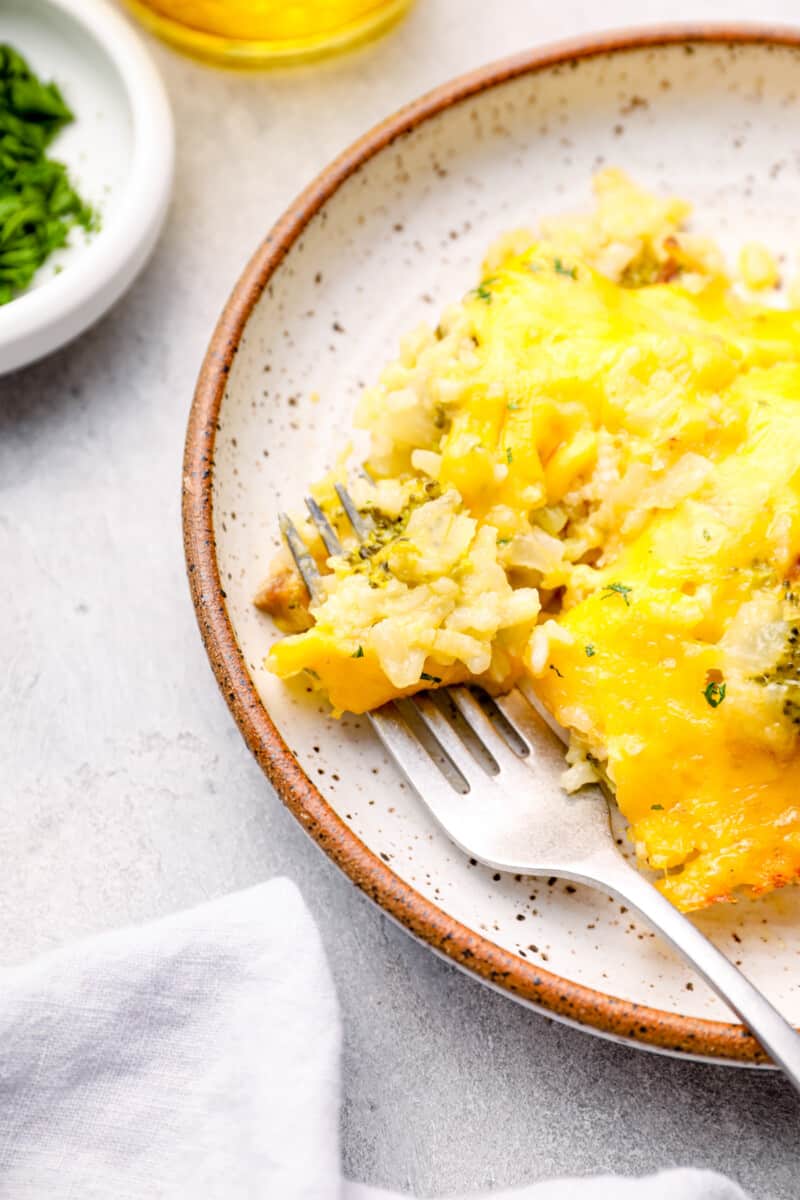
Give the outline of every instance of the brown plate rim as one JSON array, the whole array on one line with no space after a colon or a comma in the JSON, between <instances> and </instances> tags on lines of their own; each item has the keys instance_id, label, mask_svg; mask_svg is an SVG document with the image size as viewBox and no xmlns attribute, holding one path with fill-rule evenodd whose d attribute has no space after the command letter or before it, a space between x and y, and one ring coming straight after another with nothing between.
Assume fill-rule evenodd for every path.
<instances>
[{"instance_id":1,"label":"brown plate rim","mask_svg":"<svg viewBox=\"0 0 800 1200\"><path fill-rule=\"evenodd\" d=\"M452 106L517 77L596 56L684 43L755 44L800 48L800 30L780 26L704 23L617 30L534 48L491 63L450 80L417 99L369 130L328 165L288 208L256 250L236 284L215 329L201 368L188 421L183 468L182 520L187 571L198 624L216 679L245 741L281 799L318 845L364 893L411 933L465 970L523 1002L604 1035L664 1052L750 1064L764 1064L766 1055L742 1025L684 1016L645 1006L580 985L525 961L454 920L400 878L344 823L300 766L279 733L252 682L227 612L217 561L213 525L213 456L218 417L233 359L250 314L283 258L321 207L358 168L398 138Z\"/></svg>"}]
</instances>

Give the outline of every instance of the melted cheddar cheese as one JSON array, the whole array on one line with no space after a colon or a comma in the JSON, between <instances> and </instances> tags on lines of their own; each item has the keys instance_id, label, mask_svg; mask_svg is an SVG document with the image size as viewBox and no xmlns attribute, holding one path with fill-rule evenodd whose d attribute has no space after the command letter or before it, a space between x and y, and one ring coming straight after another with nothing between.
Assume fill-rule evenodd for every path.
<instances>
[{"instance_id":1,"label":"melted cheddar cheese","mask_svg":"<svg viewBox=\"0 0 800 1200\"><path fill-rule=\"evenodd\" d=\"M349 542L330 478L315 491L345 539L345 553L329 560L310 526L304 536L326 574L327 595L309 609L314 625L275 644L268 663L282 678L305 672L339 709L363 711L399 694L468 678L500 690L527 670L543 703L572 734L568 785L602 777L611 783L642 862L659 873L661 889L683 910L694 909L744 889L756 893L789 881L800 872L800 459L800 313L745 300L724 276L717 253L679 229L687 208L680 202L647 197L616 172L600 184L598 211L590 221L551 226L536 240L516 234L487 261L481 283L432 330L417 331L361 402L357 420L370 434L372 484L353 484L375 527L371 545Z\"/></svg>"}]
</instances>

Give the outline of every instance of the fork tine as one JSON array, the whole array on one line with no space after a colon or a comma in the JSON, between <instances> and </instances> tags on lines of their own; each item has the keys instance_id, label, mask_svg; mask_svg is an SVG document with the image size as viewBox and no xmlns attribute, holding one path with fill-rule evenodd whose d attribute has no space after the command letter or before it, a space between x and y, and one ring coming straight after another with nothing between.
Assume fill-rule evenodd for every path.
<instances>
[{"instance_id":1,"label":"fork tine","mask_svg":"<svg viewBox=\"0 0 800 1200\"><path fill-rule=\"evenodd\" d=\"M465 687L453 687L447 690L449 696L474 734L495 760L500 768L515 760L520 762L520 756L511 749L507 742L471 691ZM530 749L527 739L522 732L517 730L516 722L508 721L512 728L518 735L522 743Z\"/></svg>"},{"instance_id":2,"label":"fork tine","mask_svg":"<svg viewBox=\"0 0 800 1200\"><path fill-rule=\"evenodd\" d=\"M307 496L305 502L313 523L318 531L329 554L334 555L339 555L343 553L343 548L336 532L322 509L313 497Z\"/></svg>"},{"instance_id":3,"label":"fork tine","mask_svg":"<svg viewBox=\"0 0 800 1200\"><path fill-rule=\"evenodd\" d=\"M369 714L370 722L385 748L400 767L413 787L429 806L434 804L439 805L453 793L467 794L471 790L468 782L461 772L454 768L461 783L456 785L447 778L439 766L431 761L428 751L407 723L400 709L392 702Z\"/></svg>"},{"instance_id":4,"label":"fork tine","mask_svg":"<svg viewBox=\"0 0 800 1200\"><path fill-rule=\"evenodd\" d=\"M532 751L522 762L528 764L534 778L541 778L543 772L558 779L565 768L564 743L568 738L566 733L544 707L527 681L518 681L517 687L502 699L502 710L522 738L530 744Z\"/></svg>"},{"instance_id":5,"label":"fork tine","mask_svg":"<svg viewBox=\"0 0 800 1200\"><path fill-rule=\"evenodd\" d=\"M362 543L367 541L374 528L374 524L370 518L362 515L357 508L344 485L336 483L335 490L357 536Z\"/></svg>"},{"instance_id":6,"label":"fork tine","mask_svg":"<svg viewBox=\"0 0 800 1200\"><path fill-rule=\"evenodd\" d=\"M522 752L524 756L529 756L535 753L536 740L533 736L531 716L530 711L531 707L516 687L511 692L501 696L492 697L494 703L497 707L515 736L524 748Z\"/></svg>"},{"instance_id":7,"label":"fork tine","mask_svg":"<svg viewBox=\"0 0 800 1200\"><path fill-rule=\"evenodd\" d=\"M427 692L419 692L412 697L412 702L420 718L430 733L440 745L448 757L467 782L471 784L476 781L476 770L479 778L484 777L489 773L479 762ZM489 751L489 757L494 761L494 755Z\"/></svg>"},{"instance_id":8,"label":"fork tine","mask_svg":"<svg viewBox=\"0 0 800 1200\"><path fill-rule=\"evenodd\" d=\"M291 518L285 512L280 512L278 516L280 530L300 574L306 586L313 602L322 599L323 593L321 582L321 576L315 561L308 550Z\"/></svg>"},{"instance_id":9,"label":"fork tine","mask_svg":"<svg viewBox=\"0 0 800 1200\"><path fill-rule=\"evenodd\" d=\"M518 709L524 729L525 720L530 726L531 716L529 711L525 714L526 705L534 711L534 720L537 718L548 727L562 745L569 745L570 735L543 704L536 694L530 682L521 679L514 692L502 698L505 703L514 705ZM592 763L607 797L613 798L615 789L604 763L593 760Z\"/></svg>"},{"instance_id":10,"label":"fork tine","mask_svg":"<svg viewBox=\"0 0 800 1200\"><path fill-rule=\"evenodd\" d=\"M517 690L524 698L537 715L551 730L564 745L569 744L569 734L556 720L555 718L543 704L530 683L524 679L520 679L517 684Z\"/></svg>"}]
</instances>

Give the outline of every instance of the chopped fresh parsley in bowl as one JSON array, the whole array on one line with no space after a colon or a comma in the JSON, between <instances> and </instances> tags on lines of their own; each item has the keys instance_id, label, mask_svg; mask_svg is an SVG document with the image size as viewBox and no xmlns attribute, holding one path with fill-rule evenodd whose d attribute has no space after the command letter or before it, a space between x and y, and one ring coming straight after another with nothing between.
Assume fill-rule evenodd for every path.
<instances>
[{"instance_id":1,"label":"chopped fresh parsley in bowl","mask_svg":"<svg viewBox=\"0 0 800 1200\"><path fill-rule=\"evenodd\" d=\"M10 45L0 45L0 305L7 304L28 287L36 273L54 251L67 243L72 229L78 226L88 231L97 227L97 214L81 197L72 182L64 164L49 156L49 149L61 130L75 119L56 83L41 81L31 70L25 59Z\"/></svg>"}]
</instances>

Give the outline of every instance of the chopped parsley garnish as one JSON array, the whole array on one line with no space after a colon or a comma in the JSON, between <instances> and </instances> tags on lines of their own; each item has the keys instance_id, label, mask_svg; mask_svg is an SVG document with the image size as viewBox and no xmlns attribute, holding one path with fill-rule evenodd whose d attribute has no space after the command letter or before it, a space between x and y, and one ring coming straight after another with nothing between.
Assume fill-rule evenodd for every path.
<instances>
[{"instance_id":1,"label":"chopped parsley garnish","mask_svg":"<svg viewBox=\"0 0 800 1200\"><path fill-rule=\"evenodd\" d=\"M10 45L0 45L0 305L7 303L29 285L35 274L52 252L66 244L71 230L76 225L90 231L97 227L97 216L73 188L64 164L47 157L47 149L60 130L75 119L56 84L42 82L33 74L25 60Z\"/></svg>"},{"instance_id":2,"label":"chopped parsley garnish","mask_svg":"<svg viewBox=\"0 0 800 1200\"><path fill-rule=\"evenodd\" d=\"M522 407L522 405L517 403L507 403L507 410L512 412L519 411Z\"/></svg>"},{"instance_id":3,"label":"chopped parsley garnish","mask_svg":"<svg viewBox=\"0 0 800 1200\"><path fill-rule=\"evenodd\" d=\"M353 658L360 658L364 657L364 650L362 645L359 645L357 649L351 656Z\"/></svg>"},{"instance_id":4,"label":"chopped parsley garnish","mask_svg":"<svg viewBox=\"0 0 800 1200\"><path fill-rule=\"evenodd\" d=\"M703 528L702 535L705 541L709 542L712 540L712 536L709 530Z\"/></svg>"},{"instance_id":5,"label":"chopped parsley garnish","mask_svg":"<svg viewBox=\"0 0 800 1200\"><path fill-rule=\"evenodd\" d=\"M554 260L554 268L556 273L570 278L574 280L577 279L577 268L575 267L567 268L560 258L556 257Z\"/></svg>"},{"instance_id":6,"label":"chopped parsley garnish","mask_svg":"<svg viewBox=\"0 0 800 1200\"><path fill-rule=\"evenodd\" d=\"M442 682L442 678L422 671L420 678L425 681L438 684Z\"/></svg>"},{"instance_id":7,"label":"chopped parsley garnish","mask_svg":"<svg viewBox=\"0 0 800 1200\"><path fill-rule=\"evenodd\" d=\"M497 546L509 545L512 539L508 537L497 538Z\"/></svg>"},{"instance_id":8,"label":"chopped parsley garnish","mask_svg":"<svg viewBox=\"0 0 800 1200\"><path fill-rule=\"evenodd\" d=\"M664 806L660 804L654 804L650 806L652 811L664 811Z\"/></svg>"},{"instance_id":9,"label":"chopped parsley garnish","mask_svg":"<svg viewBox=\"0 0 800 1200\"><path fill-rule=\"evenodd\" d=\"M620 582L613 582L605 587L602 598L606 599L618 595L624 600L626 607L630 607L630 598L633 588Z\"/></svg>"},{"instance_id":10,"label":"chopped parsley garnish","mask_svg":"<svg viewBox=\"0 0 800 1200\"><path fill-rule=\"evenodd\" d=\"M726 684L711 680L702 692L707 702L712 708L716 708L722 703L725 698L727 689Z\"/></svg>"},{"instance_id":11,"label":"chopped parsley garnish","mask_svg":"<svg viewBox=\"0 0 800 1200\"><path fill-rule=\"evenodd\" d=\"M596 655L596 647L590 643L586 644L584 648L586 656L590 658Z\"/></svg>"},{"instance_id":12,"label":"chopped parsley garnish","mask_svg":"<svg viewBox=\"0 0 800 1200\"><path fill-rule=\"evenodd\" d=\"M491 285L496 282L497 277L488 277L480 282L471 294L488 304L492 303L492 296Z\"/></svg>"}]
</instances>

